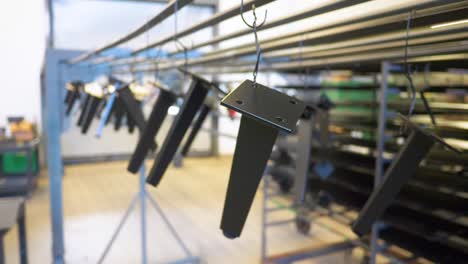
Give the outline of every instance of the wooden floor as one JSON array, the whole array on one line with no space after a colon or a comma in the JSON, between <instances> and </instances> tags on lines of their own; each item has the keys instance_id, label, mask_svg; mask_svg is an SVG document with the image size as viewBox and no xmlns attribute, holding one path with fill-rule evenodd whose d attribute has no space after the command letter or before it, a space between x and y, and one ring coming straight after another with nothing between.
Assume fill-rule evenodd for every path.
<instances>
[{"instance_id":1,"label":"wooden floor","mask_svg":"<svg viewBox=\"0 0 468 264\"><path fill-rule=\"evenodd\" d=\"M158 202L170 220L194 254L202 258L202 263L228 264L233 263L260 263L261 224L261 193L257 195L254 205L241 238L230 240L224 238L219 226L231 161L229 156L219 158L193 158L184 160L184 167L180 169L170 167L158 190L148 187L152 195ZM126 162L113 162L87 165L67 166L64 181L64 202L66 259L67 263L96 263L130 202L137 191L138 183L137 177L126 172ZM28 202L27 209L28 246L30 263L51 263L51 239L47 177L42 177L38 188ZM322 228L314 225L310 237L298 234L292 224L280 227L272 228L269 233L269 254L318 245L343 239ZM180 259L184 255L155 211L148 204L148 245L149 263L157 263ZM127 222L104 263L140 263L140 226L139 207L137 207ZM5 241L7 264L18 263L16 228L7 233ZM303 263L352 263L343 252L327 257ZM282 212L272 218L283 218L292 213Z\"/></svg>"}]
</instances>

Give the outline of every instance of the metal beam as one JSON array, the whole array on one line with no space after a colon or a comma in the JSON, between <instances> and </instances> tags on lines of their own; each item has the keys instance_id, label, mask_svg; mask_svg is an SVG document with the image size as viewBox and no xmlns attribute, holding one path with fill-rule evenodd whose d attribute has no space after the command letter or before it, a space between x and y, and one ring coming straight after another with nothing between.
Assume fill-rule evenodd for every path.
<instances>
[{"instance_id":1,"label":"metal beam","mask_svg":"<svg viewBox=\"0 0 468 264\"><path fill-rule=\"evenodd\" d=\"M384 49L402 47L406 45L406 31L400 31L398 32L392 32L388 34L384 34L334 43L305 47L302 50L298 49L272 52L268 54L264 54L264 59L269 59L285 57L295 60L333 56L362 51L363 49L367 50ZM450 28L439 28L442 30L435 30L425 27L411 30L411 36L407 43L411 46L430 43L441 42L457 39L468 39L468 25Z\"/></svg>"},{"instance_id":2,"label":"metal beam","mask_svg":"<svg viewBox=\"0 0 468 264\"><path fill-rule=\"evenodd\" d=\"M373 19L365 22L359 22L315 32L307 34L303 36L292 37L269 43L263 44L262 47L263 52L274 51L291 48L297 48L299 41L306 45L330 43L331 39L335 41L342 40L347 40L352 37L361 38L369 34L365 29L376 31L387 31L386 25L404 21L408 14L399 14L397 15L391 15L386 17ZM211 54L198 58L187 61L189 66L208 64L212 63L219 62L250 55L255 54L256 50L254 45L249 47L233 49L222 53ZM430 9L418 10L417 13L419 17L424 17L429 16L443 12L443 9ZM157 67L162 70L176 67L180 67L184 65L183 60L172 62L162 63ZM370 12L369 17L376 17L379 13L381 16L388 13L388 10L382 10L379 12ZM412 10L415 6L405 6L402 11ZM435 2L434 5L440 5L440 2ZM336 37L339 33L341 37ZM379 26L383 27L376 29ZM438 29L448 30L442 28ZM463 26L463 24L457 26ZM430 21L426 18L425 20Z\"/></svg>"},{"instance_id":3,"label":"metal beam","mask_svg":"<svg viewBox=\"0 0 468 264\"><path fill-rule=\"evenodd\" d=\"M332 21L321 26L279 36L261 42L263 52L266 54L271 51L297 47L299 42L303 42L303 45L307 45L323 43L332 43L342 39L349 39L351 31L360 37L370 34L363 32L363 29L372 30L372 33L382 32L386 32L391 29L402 28L398 23L407 19L407 11L418 10L413 17L413 20L451 12L468 8L468 1L463 1L454 3L437 1L420 1L413 4L400 5L398 10L390 8L372 12L363 16L352 17L347 19L342 20ZM206 54L202 57L194 60L189 60L188 65L196 65L221 61L253 54L255 53L255 44L247 44L223 49L211 52ZM174 64L161 62L161 69L183 66L184 62L181 60L176 60ZM115 61L111 64L117 63L120 64L129 62L129 58L117 60L111 59L106 62ZM431 23L426 18L422 23ZM136 59L140 62L144 62L144 59ZM340 35L340 39L338 39L337 35ZM417 10L419 8L425 8L423 9ZM365 5L363 4L357 6Z\"/></svg>"},{"instance_id":4,"label":"metal beam","mask_svg":"<svg viewBox=\"0 0 468 264\"><path fill-rule=\"evenodd\" d=\"M163 21L170 16L173 15L176 9L176 5L179 11L181 9L185 6L193 2L193 0L171 0L162 11L146 23L130 33L95 50L86 53L73 59L68 61L69 64L75 64L86 60L90 58L98 55L105 51L117 46L130 40L142 34Z\"/></svg>"},{"instance_id":5,"label":"metal beam","mask_svg":"<svg viewBox=\"0 0 468 264\"><path fill-rule=\"evenodd\" d=\"M259 31L264 30L290 23L303 19L309 18L316 15L320 15L324 13L336 10L369 1L370 0L335 0L331 1L328 1L318 6L315 6L304 11L301 11L289 16L283 17L273 21L269 21L257 30ZM203 47L219 43L223 41L231 39L252 33L252 29L248 28L214 38L205 42L200 43L193 46L187 50L194 50ZM172 55L181 52L177 51L170 54Z\"/></svg>"},{"instance_id":6,"label":"metal beam","mask_svg":"<svg viewBox=\"0 0 468 264\"><path fill-rule=\"evenodd\" d=\"M468 6L468 1L456 1L452 0L444 1L433 1L419 0L417 1L408 1L397 6L393 6L385 9L378 10L374 10L365 14L358 14L354 17L343 19L338 19L325 23L318 27L314 27L298 31L264 40L261 40L261 46L295 37L300 37L312 33L348 25L352 23L367 22L373 20L378 21L384 17L390 20L385 24L407 20L409 10L410 11L416 11L413 16L413 19L424 17L437 14L444 13L465 8ZM207 55L220 54L244 48L254 48L256 44L252 43L245 44L218 50L205 54ZM371 4L364 3L356 6L356 7L369 8Z\"/></svg>"},{"instance_id":7,"label":"metal beam","mask_svg":"<svg viewBox=\"0 0 468 264\"><path fill-rule=\"evenodd\" d=\"M180 38L186 36L195 32L201 30L210 26L213 26L223 21L233 17L239 15L240 11L240 5L231 8L223 12L218 13L208 19L197 24L189 28L174 34L163 39L136 50L130 55L135 55L147 50L158 46L168 42L174 39ZM244 4L244 11L246 12L252 9L252 5L255 4L256 7L259 7L274 1L276 0L250 0Z\"/></svg>"},{"instance_id":8,"label":"metal beam","mask_svg":"<svg viewBox=\"0 0 468 264\"><path fill-rule=\"evenodd\" d=\"M140 3L138 2L145 3L167 3L170 1L168 0L87 0L90 1L100 1L119 2L133 2ZM215 7L217 4L217 0L194 0L192 4L192 5L204 7Z\"/></svg>"}]
</instances>

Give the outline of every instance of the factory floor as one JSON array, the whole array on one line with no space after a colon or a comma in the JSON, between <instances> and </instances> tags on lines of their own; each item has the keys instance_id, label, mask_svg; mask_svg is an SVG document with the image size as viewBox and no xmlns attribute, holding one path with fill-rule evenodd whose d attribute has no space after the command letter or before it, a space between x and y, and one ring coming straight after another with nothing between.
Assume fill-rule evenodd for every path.
<instances>
[{"instance_id":1,"label":"factory floor","mask_svg":"<svg viewBox=\"0 0 468 264\"><path fill-rule=\"evenodd\" d=\"M149 191L162 208L173 225L195 256L199 256L203 263L228 264L233 263L260 263L261 237L261 210L262 194L258 193L241 238L230 240L225 238L219 228L225 192L228 180L232 157L221 157L217 158L187 158L182 169L170 167L158 189L148 187ZM63 192L66 263L96 263L124 213L138 189L138 177L126 172L126 162L110 162L83 165L67 166L65 170ZM51 263L51 234L48 184L47 177L42 176L39 185L27 203L27 229L29 257L29 263ZM285 251L317 246L342 240L344 236L339 236L320 226L314 224L309 237L298 233L293 224L269 228L269 254L277 254ZM154 209L148 203L147 231L149 263L159 263L176 260L184 257L183 253ZM103 263L140 263L141 249L139 207L136 207ZM5 237L6 263L18 263L18 246L15 226ZM356 263L350 259L348 251L300 263ZM273 214L271 220L287 219L294 215L290 212L284 211Z\"/></svg>"}]
</instances>

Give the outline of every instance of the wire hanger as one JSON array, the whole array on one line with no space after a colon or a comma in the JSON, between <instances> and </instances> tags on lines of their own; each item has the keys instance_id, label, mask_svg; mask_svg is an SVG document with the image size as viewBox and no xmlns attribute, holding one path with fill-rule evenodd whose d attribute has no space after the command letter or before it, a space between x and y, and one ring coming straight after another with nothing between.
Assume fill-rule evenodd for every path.
<instances>
[{"instance_id":1,"label":"wire hanger","mask_svg":"<svg viewBox=\"0 0 468 264\"><path fill-rule=\"evenodd\" d=\"M256 8L255 4L252 4L252 10L254 18L252 25L249 24L244 17L244 5L243 0L241 0L240 13L242 19L245 25L249 26L248 27L253 29L254 37L255 35L256 55L256 61L255 68L253 74L253 85L255 88L257 83L256 81L258 73L260 60L262 51L259 42L257 30L265 24L267 17L267 10L265 10L264 16L264 20L259 24L257 24L258 20L256 12Z\"/></svg>"},{"instance_id":2,"label":"wire hanger","mask_svg":"<svg viewBox=\"0 0 468 264\"><path fill-rule=\"evenodd\" d=\"M409 83L409 87L411 91L411 100L409 108L407 115L407 120L409 120L413 114L416 103L417 96L417 92L413 80L411 70L411 66L408 62L408 58L409 42L410 36L411 22L414 11L411 11L408 16L407 21L406 27L405 50L404 58L405 72L405 77ZM435 126L436 125L436 121L432 111L427 101L423 91L421 90L420 95L427 113L430 116L432 124ZM406 124L402 126L402 133L406 128Z\"/></svg>"},{"instance_id":3,"label":"wire hanger","mask_svg":"<svg viewBox=\"0 0 468 264\"><path fill-rule=\"evenodd\" d=\"M188 66L188 49L184 44L183 42L182 42L176 37L178 33L178 0L176 0L174 7L175 10L174 15L174 36L173 40L178 51L178 52L183 51L184 57L184 71L187 72ZM193 47L193 43L192 41L192 45Z\"/></svg>"},{"instance_id":4,"label":"wire hanger","mask_svg":"<svg viewBox=\"0 0 468 264\"><path fill-rule=\"evenodd\" d=\"M424 83L425 87L424 88L420 90L420 96L427 111L431 119L432 124L436 127L437 123L434 115L431 108L425 95L426 90L430 88L430 84L428 78L428 76L430 72L430 63L428 63L425 65L424 74Z\"/></svg>"}]
</instances>

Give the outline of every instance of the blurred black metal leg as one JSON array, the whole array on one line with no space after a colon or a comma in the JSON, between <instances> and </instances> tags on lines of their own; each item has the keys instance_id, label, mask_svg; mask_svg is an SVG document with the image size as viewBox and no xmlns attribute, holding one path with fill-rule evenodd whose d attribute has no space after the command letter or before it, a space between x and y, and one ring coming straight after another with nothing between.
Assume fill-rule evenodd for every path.
<instances>
[{"instance_id":1,"label":"blurred black metal leg","mask_svg":"<svg viewBox=\"0 0 468 264\"><path fill-rule=\"evenodd\" d=\"M133 173L139 172L138 171L146 157L147 153L148 153L150 144L152 143L158 132L161 126L167 115L167 112L170 106L175 102L176 98L172 92L163 90L162 89L155 104L154 105L146 126L131 157L127 170Z\"/></svg>"},{"instance_id":2,"label":"blurred black metal leg","mask_svg":"<svg viewBox=\"0 0 468 264\"><path fill-rule=\"evenodd\" d=\"M67 103L66 116L68 116L70 115L75 103L80 96L80 92L78 91L72 91L71 93L71 97Z\"/></svg>"},{"instance_id":3,"label":"blurred black metal leg","mask_svg":"<svg viewBox=\"0 0 468 264\"><path fill-rule=\"evenodd\" d=\"M135 129L135 122L130 114L127 111L127 116L126 114L127 120L128 131L130 134L134 134L133 133Z\"/></svg>"},{"instance_id":4,"label":"blurred black metal leg","mask_svg":"<svg viewBox=\"0 0 468 264\"><path fill-rule=\"evenodd\" d=\"M129 88L129 86L127 86L117 90L119 94L119 97L125 110L132 118L141 132L144 130L146 124L143 112L140 104L135 98L133 94Z\"/></svg>"},{"instance_id":5,"label":"blurred black metal leg","mask_svg":"<svg viewBox=\"0 0 468 264\"><path fill-rule=\"evenodd\" d=\"M221 228L225 236L229 238L235 238L240 236L265 168L278 134L278 130L266 124L256 121L249 117L242 116L230 176L221 223Z\"/></svg>"},{"instance_id":6,"label":"blurred black metal leg","mask_svg":"<svg viewBox=\"0 0 468 264\"><path fill-rule=\"evenodd\" d=\"M114 106L115 104L114 115L115 119L114 120L114 129L115 131L119 131L121 127L123 118L125 113L123 108L122 103L120 98L117 98L115 101Z\"/></svg>"},{"instance_id":7,"label":"blurred black metal leg","mask_svg":"<svg viewBox=\"0 0 468 264\"><path fill-rule=\"evenodd\" d=\"M303 102L262 85L247 80L235 90L229 94L222 100L221 104L242 114L241 122L226 197L221 224L224 235L229 238L235 238L240 236L260 181L278 134L279 129L290 133L295 129L297 121L304 114L306 106Z\"/></svg>"},{"instance_id":8,"label":"blurred black metal leg","mask_svg":"<svg viewBox=\"0 0 468 264\"><path fill-rule=\"evenodd\" d=\"M184 156L186 156L194 140L205 120L211 110L210 106L204 105L203 105L199 113L185 144L183 147L181 154Z\"/></svg>"},{"instance_id":9,"label":"blurred black metal leg","mask_svg":"<svg viewBox=\"0 0 468 264\"><path fill-rule=\"evenodd\" d=\"M202 105L210 88L210 84L197 78L193 77L190 89L188 95L185 100L176 119L173 123L167 136L155 161L147 179L147 182L154 186L158 185L163 175L173 158L186 132L190 126L196 114Z\"/></svg>"},{"instance_id":10,"label":"blurred black metal leg","mask_svg":"<svg viewBox=\"0 0 468 264\"><path fill-rule=\"evenodd\" d=\"M80 115L77 122L77 126L82 126L83 123L86 115L87 109L89 107L89 103L92 95L86 94L84 103L82 107Z\"/></svg>"},{"instance_id":11,"label":"blurred black metal leg","mask_svg":"<svg viewBox=\"0 0 468 264\"><path fill-rule=\"evenodd\" d=\"M92 122L96 115L98 107L102 99L92 96L90 97L89 106L85 114L85 116L81 131L82 134L86 134Z\"/></svg>"},{"instance_id":12,"label":"blurred black metal leg","mask_svg":"<svg viewBox=\"0 0 468 264\"><path fill-rule=\"evenodd\" d=\"M360 212L359 216L353 226L353 231L359 235L363 235L369 233L374 222L379 219L395 199L399 192L418 168L420 163L424 158L436 142L432 136L418 129L413 129L410 134L404 145L399 152L394 158L392 163L385 173L383 183L376 188Z\"/></svg>"}]
</instances>

